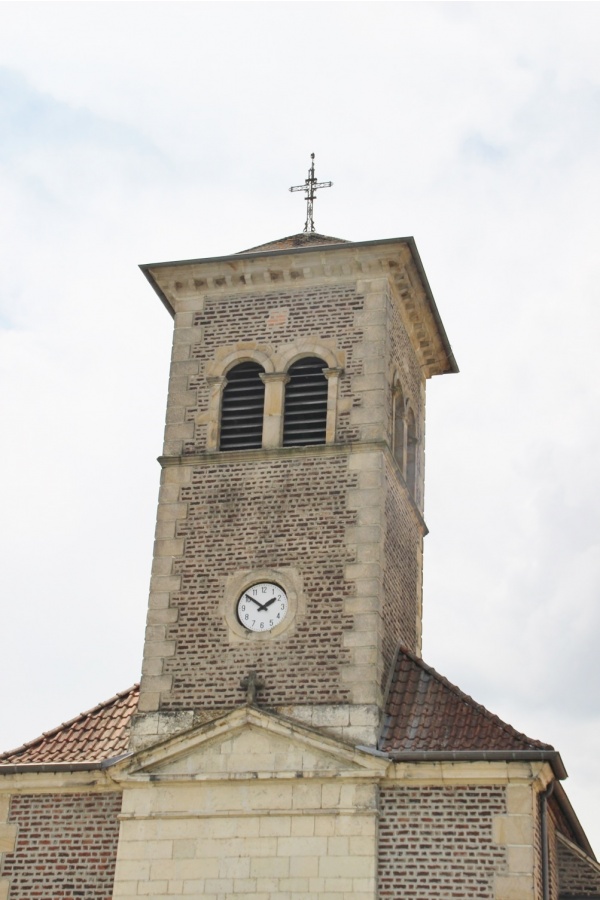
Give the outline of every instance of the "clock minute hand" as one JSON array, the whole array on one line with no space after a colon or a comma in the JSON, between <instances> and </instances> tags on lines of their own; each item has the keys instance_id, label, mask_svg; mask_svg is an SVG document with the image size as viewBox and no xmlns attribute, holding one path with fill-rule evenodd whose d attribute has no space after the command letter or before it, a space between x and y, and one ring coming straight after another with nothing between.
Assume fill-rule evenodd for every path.
<instances>
[{"instance_id":1,"label":"clock minute hand","mask_svg":"<svg viewBox=\"0 0 600 900\"><path fill-rule=\"evenodd\" d=\"M258 611L262 611L266 609L267 607L259 602L259 601L245 593L245 597L249 600L255 603L258 607Z\"/></svg>"}]
</instances>

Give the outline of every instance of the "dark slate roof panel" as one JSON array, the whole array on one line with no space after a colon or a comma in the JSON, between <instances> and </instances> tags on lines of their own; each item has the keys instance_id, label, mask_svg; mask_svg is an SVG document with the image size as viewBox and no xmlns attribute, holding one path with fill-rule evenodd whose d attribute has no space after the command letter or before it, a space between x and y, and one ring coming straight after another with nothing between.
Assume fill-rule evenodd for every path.
<instances>
[{"instance_id":1,"label":"dark slate roof panel","mask_svg":"<svg viewBox=\"0 0 600 900\"><path fill-rule=\"evenodd\" d=\"M127 752L131 719L137 708L139 693L138 684L106 701L17 748L0 754L0 766L29 763L98 762L116 757Z\"/></svg>"},{"instance_id":2,"label":"dark slate roof panel","mask_svg":"<svg viewBox=\"0 0 600 900\"><path fill-rule=\"evenodd\" d=\"M480 705L422 661L403 650L399 650L387 700L379 749L385 752L418 751L494 751L553 750L551 746L522 734Z\"/></svg>"}]
</instances>

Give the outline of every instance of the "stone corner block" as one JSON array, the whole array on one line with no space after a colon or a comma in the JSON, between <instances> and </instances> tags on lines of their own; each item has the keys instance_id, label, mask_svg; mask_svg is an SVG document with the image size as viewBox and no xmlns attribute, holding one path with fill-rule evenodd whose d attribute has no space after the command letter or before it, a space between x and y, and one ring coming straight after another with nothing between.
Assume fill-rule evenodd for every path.
<instances>
[{"instance_id":1,"label":"stone corner block","mask_svg":"<svg viewBox=\"0 0 600 900\"><path fill-rule=\"evenodd\" d=\"M506 788L506 793L507 813L515 815L532 815L534 808L534 793L533 789L530 785L522 784L509 784Z\"/></svg>"},{"instance_id":2,"label":"stone corner block","mask_svg":"<svg viewBox=\"0 0 600 900\"><path fill-rule=\"evenodd\" d=\"M499 815L494 818L493 825L493 838L495 843L507 845L532 845L534 838L533 817L530 815Z\"/></svg>"},{"instance_id":3,"label":"stone corner block","mask_svg":"<svg viewBox=\"0 0 600 900\"><path fill-rule=\"evenodd\" d=\"M160 694L146 692L142 690L139 697L138 710L140 712L153 712L159 710Z\"/></svg>"},{"instance_id":4,"label":"stone corner block","mask_svg":"<svg viewBox=\"0 0 600 900\"><path fill-rule=\"evenodd\" d=\"M514 876L504 876L496 875L494 881L494 900L535 900L533 877L524 875Z\"/></svg>"},{"instance_id":5,"label":"stone corner block","mask_svg":"<svg viewBox=\"0 0 600 900\"><path fill-rule=\"evenodd\" d=\"M17 832L17 824L10 823L8 824L0 824L0 853L9 853L14 851L15 847Z\"/></svg>"}]
</instances>

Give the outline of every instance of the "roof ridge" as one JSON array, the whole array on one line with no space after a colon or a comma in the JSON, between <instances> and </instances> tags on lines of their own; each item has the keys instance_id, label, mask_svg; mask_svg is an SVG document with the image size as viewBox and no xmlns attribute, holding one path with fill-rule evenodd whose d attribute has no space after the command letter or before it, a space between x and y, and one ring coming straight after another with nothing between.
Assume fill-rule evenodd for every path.
<instances>
[{"instance_id":1,"label":"roof ridge","mask_svg":"<svg viewBox=\"0 0 600 900\"><path fill-rule=\"evenodd\" d=\"M353 243L348 240L316 232L301 232L265 242L261 244L238 252L236 255L243 255L248 253L279 249L291 250L306 246L325 246L329 244ZM294 243L290 246L278 246L290 241Z\"/></svg>"},{"instance_id":2,"label":"roof ridge","mask_svg":"<svg viewBox=\"0 0 600 900\"><path fill-rule=\"evenodd\" d=\"M500 726L503 730L512 736L525 741L530 744L534 744L540 749L554 749L553 746L533 738L518 730L481 704L472 697L450 681L422 659L400 645L400 651L440 683L450 690L463 703L480 712L489 720Z\"/></svg>"},{"instance_id":3,"label":"roof ridge","mask_svg":"<svg viewBox=\"0 0 600 900\"><path fill-rule=\"evenodd\" d=\"M135 682L131 687L122 691L118 692L105 701L100 702L90 709L80 713L72 718L47 731L42 732L42 734L14 748L0 753L0 761L5 758L32 748L41 743L45 740L54 736L78 722L84 721L87 718L91 717L95 714L107 709L115 703L139 690L140 684Z\"/></svg>"}]
</instances>

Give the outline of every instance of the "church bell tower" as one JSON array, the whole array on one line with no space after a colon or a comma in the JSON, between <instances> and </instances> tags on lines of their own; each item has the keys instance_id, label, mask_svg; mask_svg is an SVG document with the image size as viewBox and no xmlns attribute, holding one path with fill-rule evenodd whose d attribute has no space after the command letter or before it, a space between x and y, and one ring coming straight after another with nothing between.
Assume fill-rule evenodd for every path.
<instances>
[{"instance_id":1,"label":"church bell tower","mask_svg":"<svg viewBox=\"0 0 600 900\"><path fill-rule=\"evenodd\" d=\"M146 265L143 271L175 321L157 525L139 710L134 727L134 748L203 722L250 700L310 725L323 726L354 742L375 744L386 686L399 645L420 656L422 579L425 383L430 376L458 371L412 237L353 243L308 232L233 255Z\"/></svg>"}]
</instances>

